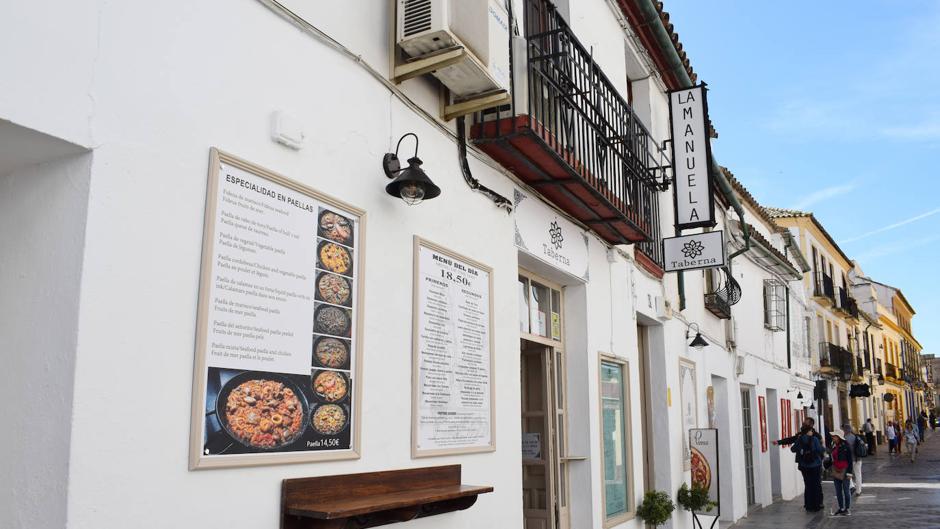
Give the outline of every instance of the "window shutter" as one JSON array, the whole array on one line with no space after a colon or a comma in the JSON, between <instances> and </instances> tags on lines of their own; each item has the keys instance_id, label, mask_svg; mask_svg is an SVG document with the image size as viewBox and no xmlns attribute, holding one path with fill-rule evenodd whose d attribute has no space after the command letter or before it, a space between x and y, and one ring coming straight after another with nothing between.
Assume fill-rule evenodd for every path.
<instances>
[{"instance_id":1,"label":"window shutter","mask_svg":"<svg viewBox=\"0 0 940 529\"><path fill-rule=\"evenodd\" d=\"M772 329L773 323L773 317L772 313L773 303L773 283L769 280L765 280L764 283L763 295L764 305L764 325Z\"/></svg>"}]
</instances>

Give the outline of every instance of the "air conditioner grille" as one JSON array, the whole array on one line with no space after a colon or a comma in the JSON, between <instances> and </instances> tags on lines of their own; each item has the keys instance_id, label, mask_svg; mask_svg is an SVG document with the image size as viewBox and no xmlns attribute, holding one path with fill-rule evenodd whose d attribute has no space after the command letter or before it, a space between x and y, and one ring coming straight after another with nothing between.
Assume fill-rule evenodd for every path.
<instances>
[{"instance_id":1,"label":"air conditioner grille","mask_svg":"<svg viewBox=\"0 0 940 529\"><path fill-rule=\"evenodd\" d=\"M405 0L404 4L403 23L403 36L406 37L425 31L430 30L432 25L431 0Z\"/></svg>"}]
</instances>

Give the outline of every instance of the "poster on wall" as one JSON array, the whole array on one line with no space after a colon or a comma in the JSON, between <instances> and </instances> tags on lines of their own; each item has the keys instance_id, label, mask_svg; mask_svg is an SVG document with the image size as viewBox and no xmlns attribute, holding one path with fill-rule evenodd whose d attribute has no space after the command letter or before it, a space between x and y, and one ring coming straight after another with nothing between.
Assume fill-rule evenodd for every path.
<instances>
[{"instance_id":1,"label":"poster on wall","mask_svg":"<svg viewBox=\"0 0 940 529\"><path fill-rule=\"evenodd\" d=\"M359 402L361 374L362 269L365 213L306 186L212 148L208 182L197 327L190 456L190 469L359 458Z\"/></svg>"},{"instance_id":2,"label":"poster on wall","mask_svg":"<svg viewBox=\"0 0 940 529\"><path fill-rule=\"evenodd\" d=\"M683 435L683 452L688 455L684 463L685 470L691 467L690 452L688 444L688 433L690 430L698 427L698 409L695 364L691 362L679 359L679 380L681 413L685 435Z\"/></svg>"},{"instance_id":3,"label":"poster on wall","mask_svg":"<svg viewBox=\"0 0 940 529\"><path fill-rule=\"evenodd\" d=\"M764 396L758 396L759 417L760 425L761 452L767 452L768 448L767 414L766 413L766 402Z\"/></svg>"},{"instance_id":4,"label":"poster on wall","mask_svg":"<svg viewBox=\"0 0 940 529\"><path fill-rule=\"evenodd\" d=\"M718 430L713 428L696 428L689 431L689 441L692 465L691 472L691 479L693 487L699 486L708 490L709 500L718 506L709 511L696 511L696 514L703 514L711 516L720 516L721 505L719 499L719 486L720 482L718 452Z\"/></svg>"},{"instance_id":5,"label":"poster on wall","mask_svg":"<svg viewBox=\"0 0 940 529\"><path fill-rule=\"evenodd\" d=\"M492 382L493 351L492 268L416 236L414 240L413 329L412 458L460 453L495 451L494 426L492 408L494 389Z\"/></svg>"}]
</instances>

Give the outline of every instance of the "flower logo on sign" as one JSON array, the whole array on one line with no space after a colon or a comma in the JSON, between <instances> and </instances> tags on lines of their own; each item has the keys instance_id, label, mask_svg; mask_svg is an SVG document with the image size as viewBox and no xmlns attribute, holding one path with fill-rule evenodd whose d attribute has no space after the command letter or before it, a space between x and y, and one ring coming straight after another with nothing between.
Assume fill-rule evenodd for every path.
<instances>
[{"instance_id":1,"label":"flower logo on sign","mask_svg":"<svg viewBox=\"0 0 940 529\"><path fill-rule=\"evenodd\" d=\"M550 226L549 234L550 234L552 244L556 250L561 250L564 238L562 234L562 230L557 221L553 221Z\"/></svg>"},{"instance_id":2,"label":"flower logo on sign","mask_svg":"<svg viewBox=\"0 0 940 529\"><path fill-rule=\"evenodd\" d=\"M691 240L684 244L682 248L682 252L686 258L691 259L701 256L704 250L704 247L702 243L696 240Z\"/></svg>"}]
</instances>

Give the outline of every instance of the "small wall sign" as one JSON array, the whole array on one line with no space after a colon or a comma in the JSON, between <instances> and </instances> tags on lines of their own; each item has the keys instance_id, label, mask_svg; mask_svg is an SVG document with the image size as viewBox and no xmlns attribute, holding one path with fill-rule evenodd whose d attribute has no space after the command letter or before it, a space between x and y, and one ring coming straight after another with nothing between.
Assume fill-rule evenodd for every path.
<instances>
[{"instance_id":1,"label":"small wall sign","mask_svg":"<svg viewBox=\"0 0 940 529\"><path fill-rule=\"evenodd\" d=\"M663 251L665 268L666 272L719 267L725 265L725 249L722 230L714 231L663 239Z\"/></svg>"}]
</instances>

